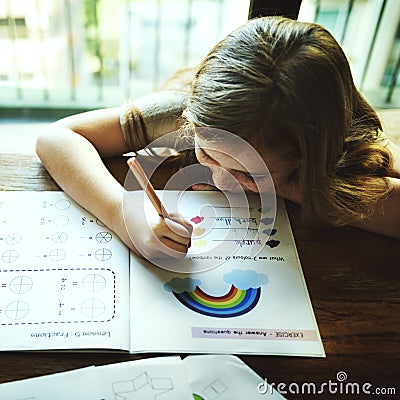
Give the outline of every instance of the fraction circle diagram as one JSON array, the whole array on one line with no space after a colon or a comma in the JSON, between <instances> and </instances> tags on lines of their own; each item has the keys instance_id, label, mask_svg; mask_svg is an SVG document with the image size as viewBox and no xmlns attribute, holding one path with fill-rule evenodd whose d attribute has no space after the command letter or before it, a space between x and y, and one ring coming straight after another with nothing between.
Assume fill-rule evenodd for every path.
<instances>
[{"instance_id":1,"label":"fraction circle diagram","mask_svg":"<svg viewBox=\"0 0 400 400\"><path fill-rule=\"evenodd\" d=\"M84 278L82 282L82 286L88 291L92 292L96 292L102 290L106 285L106 281L104 277L102 275L98 274L89 274Z\"/></svg>"},{"instance_id":2,"label":"fraction circle diagram","mask_svg":"<svg viewBox=\"0 0 400 400\"><path fill-rule=\"evenodd\" d=\"M22 275L16 277L12 279L9 285L10 290L14 293L19 294L23 294L32 289L33 283L32 279L28 276Z\"/></svg>"},{"instance_id":3,"label":"fraction circle diagram","mask_svg":"<svg viewBox=\"0 0 400 400\"><path fill-rule=\"evenodd\" d=\"M51 240L55 243L62 243L66 242L68 238L68 234L65 232L56 232L51 235Z\"/></svg>"},{"instance_id":4,"label":"fraction circle diagram","mask_svg":"<svg viewBox=\"0 0 400 400\"><path fill-rule=\"evenodd\" d=\"M7 263L11 263L15 262L18 258L19 257L19 253L17 251L13 250L6 250L2 255L2 261Z\"/></svg>"},{"instance_id":5,"label":"fraction circle diagram","mask_svg":"<svg viewBox=\"0 0 400 400\"><path fill-rule=\"evenodd\" d=\"M14 301L10 303L9 303L5 309L5 313L7 317L8 318L12 320L18 320L22 319L28 315L29 311L29 306L26 302L22 301Z\"/></svg>"},{"instance_id":6,"label":"fraction circle diagram","mask_svg":"<svg viewBox=\"0 0 400 400\"><path fill-rule=\"evenodd\" d=\"M9 245L15 245L21 242L22 238L22 235L18 233L9 233L5 238L5 242Z\"/></svg>"},{"instance_id":7,"label":"fraction circle diagram","mask_svg":"<svg viewBox=\"0 0 400 400\"><path fill-rule=\"evenodd\" d=\"M106 227L106 226L101 220L97 219L96 220L96 224L102 227Z\"/></svg>"},{"instance_id":8,"label":"fraction circle diagram","mask_svg":"<svg viewBox=\"0 0 400 400\"><path fill-rule=\"evenodd\" d=\"M112 256L112 252L108 249L106 248L103 248L96 250L95 255L96 259L97 259L100 261L105 261L109 260Z\"/></svg>"},{"instance_id":9,"label":"fraction circle diagram","mask_svg":"<svg viewBox=\"0 0 400 400\"><path fill-rule=\"evenodd\" d=\"M64 226L68 224L69 222L69 218L67 216L63 215L57 215L53 220L54 225L59 226Z\"/></svg>"},{"instance_id":10,"label":"fraction circle diagram","mask_svg":"<svg viewBox=\"0 0 400 400\"><path fill-rule=\"evenodd\" d=\"M55 207L60 210L66 210L70 208L71 206L71 202L67 199L61 199L55 202Z\"/></svg>"},{"instance_id":11,"label":"fraction circle diagram","mask_svg":"<svg viewBox=\"0 0 400 400\"><path fill-rule=\"evenodd\" d=\"M50 251L49 256L50 260L55 261L61 261L66 257L66 253L65 250L61 249L54 249Z\"/></svg>"},{"instance_id":12,"label":"fraction circle diagram","mask_svg":"<svg viewBox=\"0 0 400 400\"><path fill-rule=\"evenodd\" d=\"M103 232L98 232L95 237L98 242L101 243L107 243L111 241L112 239L112 235L111 233L106 231L101 231Z\"/></svg>"},{"instance_id":13,"label":"fraction circle diagram","mask_svg":"<svg viewBox=\"0 0 400 400\"><path fill-rule=\"evenodd\" d=\"M103 302L100 300L96 298L92 298L84 301L81 305L81 312L86 316L90 318L95 318L103 314L105 310L105 306Z\"/></svg>"}]
</instances>

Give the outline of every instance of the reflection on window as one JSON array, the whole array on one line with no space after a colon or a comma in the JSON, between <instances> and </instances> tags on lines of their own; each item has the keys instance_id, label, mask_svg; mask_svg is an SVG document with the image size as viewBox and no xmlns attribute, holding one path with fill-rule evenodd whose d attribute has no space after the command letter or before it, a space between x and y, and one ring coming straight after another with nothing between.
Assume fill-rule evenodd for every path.
<instances>
[{"instance_id":1,"label":"reflection on window","mask_svg":"<svg viewBox=\"0 0 400 400\"><path fill-rule=\"evenodd\" d=\"M327 28L342 46L349 60L356 84L368 100L376 107L400 107L400 93L396 88L398 80L400 51L399 38L400 2L396 0L302 0L299 18L300 20L317 22Z\"/></svg>"},{"instance_id":2,"label":"reflection on window","mask_svg":"<svg viewBox=\"0 0 400 400\"><path fill-rule=\"evenodd\" d=\"M233 29L247 20L249 0L50 0L1 0L0 5L0 52L8 57L0 57L0 105L23 104L28 107L92 108L120 104L127 96L135 98L153 90L178 69L196 65L216 42Z\"/></svg>"},{"instance_id":3,"label":"reflection on window","mask_svg":"<svg viewBox=\"0 0 400 400\"><path fill-rule=\"evenodd\" d=\"M27 38L28 34L25 17L12 17L10 16L6 18L0 18L0 38L6 38L10 37L19 38Z\"/></svg>"},{"instance_id":4,"label":"reflection on window","mask_svg":"<svg viewBox=\"0 0 400 400\"><path fill-rule=\"evenodd\" d=\"M177 69L196 65L216 42L247 19L250 0L4 0L0 0L0 106L86 109L120 104L126 97L136 98L156 88ZM314 21L326 27L342 45L350 62L356 83L366 97L377 107L400 107L400 92L397 88L400 53L400 36L399 32L400 0L302 0L299 20Z\"/></svg>"}]
</instances>

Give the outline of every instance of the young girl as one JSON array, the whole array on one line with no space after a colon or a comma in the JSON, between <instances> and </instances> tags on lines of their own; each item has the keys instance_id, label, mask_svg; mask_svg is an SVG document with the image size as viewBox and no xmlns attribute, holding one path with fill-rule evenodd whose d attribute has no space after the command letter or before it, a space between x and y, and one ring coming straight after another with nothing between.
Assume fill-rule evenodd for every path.
<instances>
[{"instance_id":1,"label":"young girl","mask_svg":"<svg viewBox=\"0 0 400 400\"><path fill-rule=\"evenodd\" d=\"M197 161L210 168L214 184L219 190L234 190L231 177L247 191L257 191L265 177L256 176L257 171L244 168L252 155L231 146L227 155L228 143L203 136L199 128L216 128L234 133L256 148L270 171L277 195L301 204L304 222L309 224L350 225L400 239L400 148L385 136L377 115L356 89L346 57L335 39L321 26L277 17L266 17L251 20L218 43L194 71L187 71L172 80L158 92L116 108L93 111L63 119L53 124L37 140L37 152L46 168L66 193L108 225L134 251L147 257L184 256L190 243L190 230L183 221L165 221L155 213L147 222L138 216L129 220L130 232L141 232L133 240L128 236L122 209L124 189L111 175L100 159L139 150L160 136L179 129L190 132L195 141ZM212 151L207 145L213 140Z\"/></svg>"}]
</instances>

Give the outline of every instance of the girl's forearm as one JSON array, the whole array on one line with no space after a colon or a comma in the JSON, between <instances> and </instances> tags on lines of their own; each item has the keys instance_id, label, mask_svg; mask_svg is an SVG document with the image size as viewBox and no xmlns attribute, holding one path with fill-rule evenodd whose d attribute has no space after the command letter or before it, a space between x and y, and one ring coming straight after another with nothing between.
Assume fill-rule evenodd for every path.
<instances>
[{"instance_id":1,"label":"girl's forearm","mask_svg":"<svg viewBox=\"0 0 400 400\"><path fill-rule=\"evenodd\" d=\"M36 145L36 150L39 157L51 176L66 193L79 204L93 214L117 234L129 246L130 241L125 229L123 219L122 206L124 189L105 167L96 149L87 139L67 128L53 124L47 131L39 136Z\"/></svg>"},{"instance_id":2,"label":"girl's forearm","mask_svg":"<svg viewBox=\"0 0 400 400\"><path fill-rule=\"evenodd\" d=\"M400 179L389 177L388 179L392 185L392 191L387 198L379 201L375 206L375 211L369 218L362 222L354 225L355 227L375 233L397 239L400 239Z\"/></svg>"}]
</instances>

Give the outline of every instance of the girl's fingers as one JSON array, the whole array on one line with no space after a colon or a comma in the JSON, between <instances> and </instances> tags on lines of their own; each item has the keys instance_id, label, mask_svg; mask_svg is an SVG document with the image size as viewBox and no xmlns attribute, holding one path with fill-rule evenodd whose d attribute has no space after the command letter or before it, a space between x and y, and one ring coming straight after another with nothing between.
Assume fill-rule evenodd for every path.
<instances>
[{"instance_id":1,"label":"girl's fingers","mask_svg":"<svg viewBox=\"0 0 400 400\"><path fill-rule=\"evenodd\" d=\"M214 186L207 184L195 184L191 186L192 190L201 191L211 190L212 191L217 191L218 189Z\"/></svg>"},{"instance_id":2,"label":"girl's fingers","mask_svg":"<svg viewBox=\"0 0 400 400\"><path fill-rule=\"evenodd\" d=\"M188 221L184 219L178 214L174 213L171 213L169 214L170 218L166 220L166 221L168 225L168 220L170 220L182 225L187 229L191 236L193 229L193 228L192 224Z\"/></svg>"},{"instance_id":3,"label":"girl's fingers","mask_svg":"<svg viewBox=\"0 0 400 400\"><path fill-rule=\"evenodd\" d=\"M161 242L165 245L165 249L163 249L163 256L167 255L174 258L179 259L184 258L186 255L188 248L187 246L172 240L166 237L165 237L161 239Z\"/></svg>"},{"instance_id":4,"label":"girl's fingers","mask_svg":"<svg viewBox=\"0 0 400 400\"><path fill-rule=\"evenodd\" d=\"M165 219L165 224L168 229L164 232L164 236L169 238L180 243L186 244L191 240L192 226L189 227L180 220Z\"/></svg>"},{"instance_id":5,"label":"girl's fingers","mask_svg":"<svg viewBox=\"0 0 400 400\"><path fill-rule=\"evenodd\" d=\"M292 183L288 183L278 186L280 187L276 187L276 194L279 196L289 200L298 204L301 204L301 197L300 190L298 184Z\"/></svg>"},{"instance_id":6,"label":"girl's fingers","mask_svg":"<svg viewBox=\"0 0 400 400\"><path fill-rule=\"evenodd\" d=\"M154 229L154 233L159 239L167 248L163 248L161 251L166 254L175 258L185 256L191 244L191 238L192 226L188 227L185 223L185 226L180 219L178 223L177 221L169 219L165 219ZM171 249L174 252L178 252L181 254L173 254L167 249Z\"/></svg>"}]
</instances>

